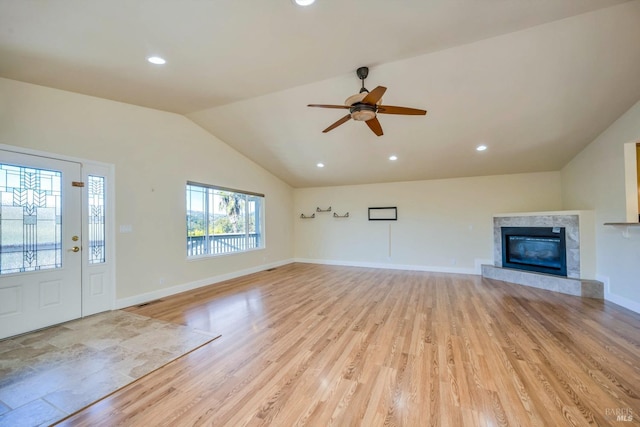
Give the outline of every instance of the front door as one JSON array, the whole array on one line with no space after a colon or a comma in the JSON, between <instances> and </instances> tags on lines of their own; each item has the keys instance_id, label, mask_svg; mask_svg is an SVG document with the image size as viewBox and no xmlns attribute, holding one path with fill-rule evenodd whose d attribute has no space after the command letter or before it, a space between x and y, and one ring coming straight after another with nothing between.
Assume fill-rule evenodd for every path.
<instances>
[{"instance_id":1,"label":"front door","mask_svg":"<svg viewBox=\"0 0 640 427\"><path fill-rule=\"evenodd\" d=\"M0 150L0 339L82 317L82 261L81 250L82 236L81 205L82 189L73 184L82 180L81 167L79 163Z\"/></svg>"}]
</instances>

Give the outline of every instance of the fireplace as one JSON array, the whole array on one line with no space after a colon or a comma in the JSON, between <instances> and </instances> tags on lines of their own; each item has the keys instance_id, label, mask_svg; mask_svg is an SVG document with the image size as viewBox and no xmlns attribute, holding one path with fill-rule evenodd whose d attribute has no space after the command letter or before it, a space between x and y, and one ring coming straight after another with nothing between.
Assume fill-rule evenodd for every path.
<instances>
[{"instance_id":1,"label":"fireplace","mask_svg":"<svg viewBox=\"0 0 640 427\"><path fill-rule=\"evenodd\" d=\"M502 241L502 266L508 268L532 271L566 277L567 272L565 227L501 227Z\"/></svg>"},{"instance_id":2,"label":"fireplace","mask_svg":"<svg viewBox=\"0 0 640 427\"><path fill-rule=\"evenodd\" d=\"M558 212L539 212L496 214L493 218L493 243L494 253L493 264L482 264L481 269L483 277L576 296L604 299L604 286L602 282L595 280L595 219L593 211L560 211Z\"/></svg>"}]
</instances>

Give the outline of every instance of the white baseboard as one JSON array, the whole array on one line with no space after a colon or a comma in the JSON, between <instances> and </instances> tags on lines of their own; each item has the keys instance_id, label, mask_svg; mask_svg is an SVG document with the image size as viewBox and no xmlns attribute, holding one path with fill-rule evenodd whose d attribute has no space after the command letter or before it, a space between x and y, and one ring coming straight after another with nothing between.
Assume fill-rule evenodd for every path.
<instances>
[{"instance_id":1,"label":"white baseboard","mask_svg":"<svg viewBox=\"0 0 640 427\"><path fill-rule=\"evenodd\" d=\"M601 281L604 285L604 299L611 302L621 306L625 308L640 314L640 303L618 295L611 292L610 287L610 281L609 277L598 275L595 280Z\"/></svg>"},{"instance_id":2,"label":"white baseboard","mask_svg":"<svg viewBox=\"0 0 640 427\"><path fill-rule=\"evenodd\" d=\"M116 300L114 308L119 309L141 304L202 287L254 273L292 263L294 259L288 259L272 263L265 264L234 272L207 278L196 281L173 286L142 294Z\"/></svg>"},{"instance_id":3,"label":"white baseboard","mask_svg":"<svg viewBox=\"0 0 640 427\"><path fill-rule=\"evenodd\" d=\"M433 266L396 264L386 263L378 263L334 260L318 259L295 258L294 262L317 264L332 265L358 267L388 269L403 270L418 271L463 274L474 275L478 274L475 268L457 268Z\"/></svg>"},{"instance_id":4,"label":"white baseboard","mask_svg":"<svg viewBox=\"0 0 640 427\"><path fill-rule=\"evenodd\" d=\"M640 314L640 303L618 295L609 292L605 292L605 300L616 304L634 312Z\"/></svg>"}]
</instances>

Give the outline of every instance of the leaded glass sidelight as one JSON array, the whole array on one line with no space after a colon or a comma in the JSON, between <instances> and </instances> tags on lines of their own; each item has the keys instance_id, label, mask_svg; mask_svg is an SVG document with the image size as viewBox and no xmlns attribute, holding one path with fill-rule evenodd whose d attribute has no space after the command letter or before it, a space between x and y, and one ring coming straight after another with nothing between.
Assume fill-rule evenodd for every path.
<instances>
[{"instance_id":1,"label":"leaded glass sidelight","mask_svg":"<svg viewBox=\"0 0 640 427\"><path fill-rule=\"evenodd\" d=\"M88 237L89 249L88 256L90 264L105 263L105 177L89 175L88 178Z\"/></svg>"},{"instance_id":2,"label":"leaded glass sidelight","mask_svg":"<svg viewBox=\"0 0 640 427\"><path fill-rule=\"evenodd\" d=\"M25 272L62 267L61 184L61 173L57 171L0 164L0 274Z\"/></svg>"}]
</instances>

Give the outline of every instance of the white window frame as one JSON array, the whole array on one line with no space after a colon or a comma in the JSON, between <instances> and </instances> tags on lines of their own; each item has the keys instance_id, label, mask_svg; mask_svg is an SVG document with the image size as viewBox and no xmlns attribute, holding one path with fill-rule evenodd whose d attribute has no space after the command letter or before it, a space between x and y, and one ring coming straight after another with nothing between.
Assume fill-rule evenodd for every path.
<instances>
[{"instance_id":1,"label":"white window frame","mask_svg":"<svg viewBox=\"0 0 640 427\"><path fill-rule=\"evenodd\" d=\"M185 189L186 201L185 207L186 229L186 254L188 260L232 255L265 249L266 245L265 238L265 222L264 215L265 198L264 194L196 182L187 181ZM245 197L244 223L245 227L243 234L218 234L218 236L228 236L223 239L216 239L216 234L209 234L210 224L210 198L217 191L234 193ZM204 228L205 234L201 236L189 236L190 229L189 218L190 204L189 193L190 187L197 187L205 192L205 199L203 203ZM217 251L227 238L233 241L231 245L239 243L241 238L245 242L240 244L243 248L235 250L223 251ZM253 211L246 209L250 198L259 198L260 202L257 210ZM251 233L247 225L254 214L256 217L255 232ZM252 242L251 234L254 234L255 242Z\"/></svg>"}]
</instances>

